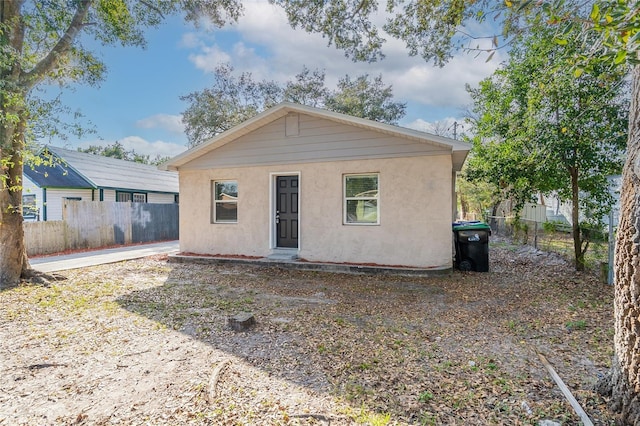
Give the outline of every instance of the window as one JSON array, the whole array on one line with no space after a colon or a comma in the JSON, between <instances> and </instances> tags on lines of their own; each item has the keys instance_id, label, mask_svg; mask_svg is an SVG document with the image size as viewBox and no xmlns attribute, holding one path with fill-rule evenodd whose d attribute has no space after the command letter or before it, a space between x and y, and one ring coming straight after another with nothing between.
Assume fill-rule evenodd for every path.
<instances>
[{"instance_id":1,"label":"window","mask_svg":"<svg viewBox=\"0 0 640 426\"><path fill-rule=\"evenodd\" d=\"M132 202L147 203L147 193L131 192L116 191L116 202Z\"/></svg>"},{"instance_id":2,"label":"window","mask_svg":"<svg viewBox=\"0 0 640 426\"><path fill-rule=\"evenodd\" d=\"M132 194L133 198L133 202L144 203L146 203L147 198L145 193L134 193Z\"/></svg>"},{"instance_id":3,"label":"window","mask_svg":"<svg viewBox=\"0 0 640 426\"><path fill-rule=\"evenodd\" d=\"M379 224L378 186L379 182L379 173L373 173L371 174L362 174L344 175L344 224Z\"/></svg>"},{"instance_id":4,"label":"window","mask_svg":"<svg viewBox=\"0 0 640 426\"><path fill-rule=\"evenodd\" d=\"M39 214L36 203L36 194L26 194L22 196L22 214L25 219L35 219L39 220Z\"/></svg>"},{"instance_id":5,"label":"window","mask_svg":"<svg viewBox=\"0 0 640 426\"><path fill-rule=\"evenodd\" d=\"M212 220L213 223L237 223L237 206L238 188L237 181L213 181L213 197Z\"/></svg>"},{"instance_id":6,"label":"window","mask_svg":"<svg viewBox=\"0 0 640 426\"><path fill-rule=\"evenodd\" d=\"M116 201L119 202L130 202L132 199L132 194L127 192L116 192Z\"/></svg>"}]
</instances>

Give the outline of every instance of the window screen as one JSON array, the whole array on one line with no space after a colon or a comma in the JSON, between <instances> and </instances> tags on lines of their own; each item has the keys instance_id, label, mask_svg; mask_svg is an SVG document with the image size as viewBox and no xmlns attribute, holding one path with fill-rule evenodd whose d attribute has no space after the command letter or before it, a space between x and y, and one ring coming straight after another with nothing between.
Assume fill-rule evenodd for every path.
<instances>
[{"instance_id":1,"label":"window screen","mask_svg":"<svg viewBox=\"0 0 640 426\"><path fill-rule=\"evenodd\" d=\"M237 181L214 181L213 184L213 223L237 223L237 211L238 189Z\"/></svg>"},{"instance_id":2,"label":"window screen","mask_svg":"<svg viewBox=\"0 0 640 426\"><path fill-rule=\"evenodd\" d=\"M378 186L379 180L379 174L370 174L344 175L344 224L379 224Z\"/></svg>"}]
</instances>

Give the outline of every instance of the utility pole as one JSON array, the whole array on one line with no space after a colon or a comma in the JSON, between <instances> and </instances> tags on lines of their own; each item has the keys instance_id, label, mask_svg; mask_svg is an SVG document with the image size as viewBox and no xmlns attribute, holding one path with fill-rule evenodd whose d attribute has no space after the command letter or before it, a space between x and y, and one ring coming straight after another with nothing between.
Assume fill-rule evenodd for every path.
<instances>
[{"instance_id":1,"label":"utility pole","mask_svg":"<svg viewBox=\"0 0 640 426\"><path fill-rule=\"evenodd\" d=\"M453 128L453 139L457 140L457 129L459 125L462 129L462 125L460 124L456 121L450 126L448 130L450 130L452 126Z\"/></svg>"}]
</instances>

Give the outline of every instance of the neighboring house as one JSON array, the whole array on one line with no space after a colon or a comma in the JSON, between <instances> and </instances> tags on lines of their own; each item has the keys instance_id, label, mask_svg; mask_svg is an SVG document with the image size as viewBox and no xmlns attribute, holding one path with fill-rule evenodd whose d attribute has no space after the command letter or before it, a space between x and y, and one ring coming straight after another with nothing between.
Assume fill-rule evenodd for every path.
<instances>
[{"instance_id":1,"label":"neighboring house","mask_svg":"<svg viewBox=\"0 0 640 426\"><path fill-rule=\"evenodd\" d=\"M26 220L62 220L63 216L62 212L64 200L139 202L150 203L178 203L178 173L159 170L154 166L74 151L48 145L38 154L46 160L51 156L54 160L36 166L24 165L23 200L23 214Z\"/></svg>"},{"instance_id":2,"label":"neighboring house","mask_svg":"<svg viewBox=\"0 0 640 426\"><path fill-rule=\"evenodd\" d=\"M308 261L387 265L446 269L452 266L452 222L455 211L454 181L470 149L470 145L455 140L320 109L289 103L282 103L174 158L162 166L167 170L178 170L180 177L180 251L200 254L237 255L266 257L284 252Z\"/></svg>"}]
</instances>

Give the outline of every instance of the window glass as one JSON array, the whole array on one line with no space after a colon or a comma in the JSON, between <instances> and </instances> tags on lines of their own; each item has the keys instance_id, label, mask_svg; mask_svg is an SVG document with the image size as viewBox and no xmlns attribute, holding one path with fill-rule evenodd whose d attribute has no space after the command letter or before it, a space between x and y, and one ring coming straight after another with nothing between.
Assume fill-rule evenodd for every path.
<instances>
[{"instance_id":1,"label":"window glass","mask_svg":"<svg viewBox=\"0 0 640 426\"><path fill-rule=\"evenodd\" d=\"M132 194L127 192L116 192L116 201L119 202L128 202L132 201Z\"/></svg>"},{"instance_id":2,"label":"window glass","mask_svg":"<svg viewBox=\"0 0 640 426\"><path fill-rule=\"evenodd\" d=\"M133 193L133 200L131 201L136 202L145 203L146 201L146 194L144 193Z\"/></svg>"},{"instance_id":3,"label":"window glass","mask_svg":"<svg viewBox=\"0 0 640 426\"><path fill-rule=\"evenodd\" d=\"M237 222L237 210L238 188L237 181L214 181L214 195L213 218L213 223L233 223Z\"/></svg>"},{"instance_id":4,"label":"window glass","mask_svg":"<svg viewBox=\"0 0 640 426\"><path fill-rule=\"evenodd\" d=\"M36 219L38 216L38 211L36 201L36 194L26 194L22 196L23 203L22 207L23 217L26 219Z\"/></svg>"},{"instance_id":5,"label":"window glass","mask_svg":"<svg viewBox=\"0 0 640 426\"><path fill-rule=\"evenodd\" d=\"M345 178L346 197L363 197L376 198L378 190L378 175L346 175Z\"/></svg>"},{"instance_id":6,"label":"window glass","mask_svg":"<svg viewBox=\"0 0 640 426\"><path fill-rule=\"evenodd\" d=\"M345 196L344 203L344 224L379 224L378 185L379 175L375 174L345 175L344 180L344 192Z\"/></svg>"},{"instance_id":7,"label":"window glass","mask_svg":"<svg viewBox=\"0 0 640 426\"><path fill-rule=\"evenodd\" d=\"M147 193L128 192L116 191L116 202L132 202L147 203Z\"/></svg>"}]
</instances>

